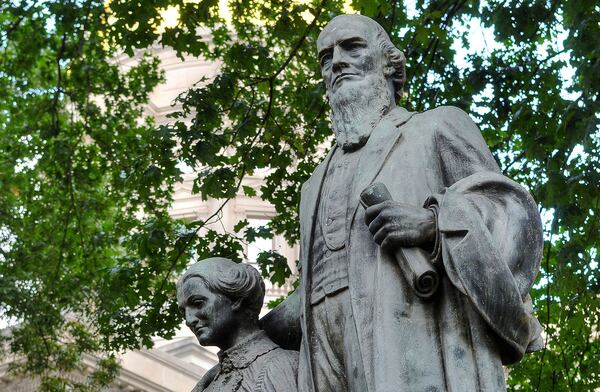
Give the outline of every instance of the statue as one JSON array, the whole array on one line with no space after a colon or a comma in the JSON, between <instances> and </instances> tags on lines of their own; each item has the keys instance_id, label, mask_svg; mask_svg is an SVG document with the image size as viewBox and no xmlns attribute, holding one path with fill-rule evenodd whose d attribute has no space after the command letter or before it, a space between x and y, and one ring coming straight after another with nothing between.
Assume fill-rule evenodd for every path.
<instances>
[{"instance_id":1,"label":"statue","mask_svg":"<svg viewBox=\"0 0 600 392\"><path fill-rule=\"evenodd\" d=\"M384 29L372 19L358 15L339 15L324 28L317 41L318 58L327 92L336 144L302 188L300 211L300 288L260 321L272 338L292 347L301 335L298 387L300 391L324 392L506 391L503 365L519 361L525 352L541 348L540 323L533 317L529 291L538 272L543 243L540 217L535 203L524 188L502 175L480 132L468 115L456 107L446 106L420 113L410 112L396 105L405 81L405 55L394 47ZM415 275L421 267L432 275ZM425 276L424 288L414 279Z\"/></svg>"},{"instance_id":2,"label":"statue","mask_svg":"<svg viewBox=\"0 0 600 392\"><path fill-rule=\"evenodd\" d=\"M219 346L219 364L209 370L192 391L221 392L251 392L259 391L264 392L297 391L296 383L298 362L298 352L281 349L258 327L258 317L262 307L265 291L264 283L257 270L246 264L238 264L226 258L210 258L193 264L177 282L177 298L179 307L185 318L186 324L193 332L202 346Z\"/></svg>"}]
</instances>

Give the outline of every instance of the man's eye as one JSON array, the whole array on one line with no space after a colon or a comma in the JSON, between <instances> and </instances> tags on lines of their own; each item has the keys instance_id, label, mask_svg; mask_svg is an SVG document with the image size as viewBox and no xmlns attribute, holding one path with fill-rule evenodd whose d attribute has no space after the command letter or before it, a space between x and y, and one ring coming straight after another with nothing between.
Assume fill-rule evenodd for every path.
<instances>
[{"instance_id":1,"label":"man's eye","mask_svg":"<svg viewBox=\"0 0 600 392\"><path fill-rule=\"evenodd\" d=\"M322 67L326 65L331 60L331 56L330 54L326 54L320 57L320 63Z\"/></svg>"},{"instance_id":2,"label":"man's eye","mask_svg":"<svg viewBox=\"0 0 600 392\"><path fill-rule=\"evenodd\" d=\"M204 304L204 300L198 299L196 300L194 300L192 304L197 307L199 307L203 305Z\"/></svg>"},{"instance_id":3,"label":"man's eye","mask_svg":"<svg viewBox=\"0 0 600 392\"><path fill-rule=\"evenodd\" d=\"M347 43L349 44L345 45L345 50L355 52L362 49L364 47L362 44L358 43Z\"/></svg>"}]
</instances>

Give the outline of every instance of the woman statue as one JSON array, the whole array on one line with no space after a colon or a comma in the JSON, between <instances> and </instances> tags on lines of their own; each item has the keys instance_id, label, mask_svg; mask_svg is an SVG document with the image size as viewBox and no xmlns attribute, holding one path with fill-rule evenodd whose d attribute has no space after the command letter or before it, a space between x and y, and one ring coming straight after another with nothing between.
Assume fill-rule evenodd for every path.
<instances>
[{"instance_id":1,"label":"woman statue","mask_svg":"<svg viewBox=\"0 0 600 392\"><path fill-rule=\"evenodd\" d=\"M234 392L293 392L297 391L298 352L294 351L284 350L272 341L259 326L258 317L263 304L265 287L258 271L249 265L236 263L228 259L215 257L200 261L192 265L177 282L177 301L187 325L195 335L202 346L216 346L221 350L218 354L219 364L209 370L191 392Z\"/></svg>"}]
</instances>

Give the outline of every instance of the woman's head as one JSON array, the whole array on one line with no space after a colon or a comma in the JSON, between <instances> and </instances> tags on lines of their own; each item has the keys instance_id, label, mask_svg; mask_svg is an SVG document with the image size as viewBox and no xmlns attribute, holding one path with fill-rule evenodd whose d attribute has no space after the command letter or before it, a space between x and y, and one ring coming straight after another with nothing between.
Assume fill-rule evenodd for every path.
<instances>
[{"instance_id":1,"label":"woman's head","mask_svg":"<svg viewBox=\"0 0 600 392\"><path fill-rule=\"evenodd\" d=\"M213 345L221 347L233 328L239 328L241 323L256 323L262 306L265 292L264 283L257 270L247 264L237 263L225 258L210 258L198 262L189 267L177 283L177 295L178 305L185 317L187 326L193 331L202 345Z\"/></svg>"}]
</instances>

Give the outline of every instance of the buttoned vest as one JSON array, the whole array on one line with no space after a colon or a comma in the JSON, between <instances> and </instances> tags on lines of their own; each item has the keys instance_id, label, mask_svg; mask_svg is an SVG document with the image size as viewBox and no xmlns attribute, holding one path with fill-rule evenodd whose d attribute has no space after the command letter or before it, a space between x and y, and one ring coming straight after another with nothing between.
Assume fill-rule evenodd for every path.
<instances>
[{"instance_id":1,"label":"buttoned vest","mask_svg":"<svg viewBox=\"0 0 600 392\"><path fill-rule=\"evenodd\" d=\"M327 168L317 212L317 216L312 248L312 279L310 301L311 305L317 304L326 296L334 294L348 287L348 261L346 255L346 213L352 180L355 173L358 159L358 153L345 153L339 147L332 156Z\"/></svg>"}]
</instances>

